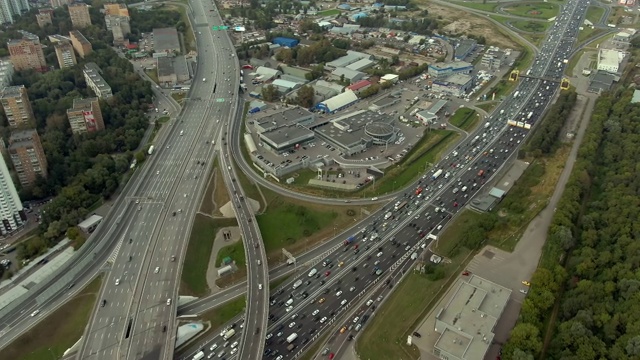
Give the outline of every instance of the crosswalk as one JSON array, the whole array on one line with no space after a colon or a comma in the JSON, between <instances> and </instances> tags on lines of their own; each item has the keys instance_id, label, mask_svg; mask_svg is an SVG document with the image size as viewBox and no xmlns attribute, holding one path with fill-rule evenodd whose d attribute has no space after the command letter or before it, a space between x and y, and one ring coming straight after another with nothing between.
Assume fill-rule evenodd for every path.
<instances>
[{"instance_id":1,"label":"crosswalk","mask_svg":"<svg viewBox=\"0 0 640 360\"><path fill-rule=\"evenodd\" d=\"M123 242L122 240L118 242L114 250L109 258L107 259L107 263L112 264L114 263L116 259Z\"/></svg>"}]
</instances>

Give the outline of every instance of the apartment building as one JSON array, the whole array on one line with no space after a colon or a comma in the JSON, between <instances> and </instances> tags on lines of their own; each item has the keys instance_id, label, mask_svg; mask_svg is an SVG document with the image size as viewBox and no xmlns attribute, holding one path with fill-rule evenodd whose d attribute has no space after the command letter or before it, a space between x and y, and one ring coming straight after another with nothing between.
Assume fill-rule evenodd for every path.
<instances>
[{"instance_id":1,"label":"apartment building","mask_svg":"<svg viewBox=\"0 0 640 360\"><path fill-rule=\"evenodd\" d=\"M81 2L77 2L68 5L68 9L73 28L81 29L91 25L91 20L89 12L89 5Z\"/></svg>"},{"instance_id":2,"label":"apartment building","mask_svg":"<svg viewBox=\"0 0 640 360\"><path fill-rule=\"evenodd\" d=\"M82 99L74 99L72 108L67 110L67 115L70 126L74 134L80 134L99 131L104 129L104 124L98 97Z\"/></svg>"},{"instance_id":3,"label":"apartment building","mask_svg":"<svg viewBox=\"0 0 640 360\"><path fill-rule=\"evenodd\" d=\"M27 130L20 130L12 132L9 139L10 144L8 150L9 155L21 185L24 187L28 187L33 184L38 176L47 177L47 162L40 139L36 130L31 129Z\"/></svg>"},{"instance_id":4,"label":"apartment building","mask_svg":"<svg viewBox=\"0 0 640 360\"><path fill-rule=\"evenodd\" d=\"M43 51L38 36L24 32L22 39L11 39L7 44L14 70L19 71L32 69L38 71L46 71L47 67Z\"/></svg>"},{"instance_id":5,"label":"apartment building","mask_svg":"<svg viewBox=\"0 0 640 360\"><path fill-rule=\"evenodd\" d=\"M26 214L24 213L22 203L12 179L11 174L3 156L0 156L0 234L4 236L12 233L21 227L26 220Z\"/></svg>"},{"instance_id":6,"label":"apartment building","mask_svg":"<svg viewBox=\"0 0 640 360\"><path fill-rule=\"evenodd\" d=\"M0 0L0 24L12 24L17 17L30 10L30 6L28 0Z\"/></svg>"},{"instance_id":7,"label":"apartment building","mask_svg":"<svg viewBox=\"0 0 640 360\"><path fill-rule=\"evenodd\" d=\"M2 106L9 124L10 128L14 129L26 127L33 127L35 120L34 114L28 97L27 91L23 84L18 86L10 86L4 87L0 93L0 103Z\"/></svg>"},{"instance_id":8,"label":"apartment building","mask_svg":"<svg viewBox=\"0 0 640 360\"><path fill-rule=\"evenodd\" d=\"M111 87L107 83L101 75L101 70L96 63L91 62L86 64L83 70L83 74L87 85L91 88L98 98L107 99L113 96Z\"/></svg>"},{"instance_id":9,"label":"apartment building","mask_svg":"<svg viewBox=\"0 0 640 360\"><path fill-rule=\"evenodd\" d=\"M77 64L77 60L74 52L73 47L70 42L57 42L54 47L59 66L62 69L72 67Z\"/></svg>"},{"instance_id":10,"label":"apartment building","mask_svg":"<svg viewBox=\"0 0 640 360\"><path fill-rule=\"evenodd\" d=\"M74 49L82 59L92 53L92 45L81 32L77 30L69 31L69 37L70 35L72 45Z\"/></svg>"},{"instance_id":11,"label":"apartment building","mask_svg":"<svg viewBox=\"0 0 640 360\"><path fill-rule=\"evenodd\" d=\"M51 25L52 23L53 13L53 9L49 8L42 8L44 9L39 9L39 13L37 14L36 15L36 21L39 27L42 28L46 26L47 25Z\"/></svg>"}]
</instances>

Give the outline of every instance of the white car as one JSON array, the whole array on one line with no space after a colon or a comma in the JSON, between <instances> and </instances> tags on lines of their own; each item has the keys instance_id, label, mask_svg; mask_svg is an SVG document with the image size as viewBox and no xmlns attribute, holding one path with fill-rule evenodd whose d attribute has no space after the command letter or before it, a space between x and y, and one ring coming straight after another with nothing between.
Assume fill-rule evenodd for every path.
<instances>
[{"instance_id":1,"label":"white car","mask_svg":"<svg viewBox=\"0 0 640 360\"><path fill-rule=\"evenodd\" d=\"M169 299L171 298L167 299L166 303L167 305L171 305L171 299Z\"/></svg>"},{"instance_id":2,"label":"white car","mask_svg":"<svg viewBox=\"0 0 640 360\"><path fill-rule=\"evenodd\" d=\"M259 284L258 287L259 290L262 290L262 284Z\"/></svg>"},{"instance_id":3,"label":"white car","mask_svg":"<svg viewBox=\"0 0 640 360\"><path fill-rule=\"evenodd\" d=\"M217 344L213 344L210 348L210 351L212 351L216 350L218 346Z\"/></svg>"},{"instance_id":4,"label":"white car","mask_svg":"<svg viewBox=\"0 0 640 360\"><path fill-rule=\"evenodd\" d=\"M236 348L235 348L230 351L230 355L235 355L233 354L237 353L238 349Z\"/></svg>"},{"instance_id":5,"label":"white car","mask_svg":"<svg viewBox=\"0 0 640 360\"><path fill-rule=\"evenodd\" d=\"M370 306L374 301L371 299L366 302L366 306Z\"/></svg>"},{"instance_id":6,"label":"white car","mask_svg":"<svg viewBox=\"0 0 640 360\"><path fill-rule=\"evenodd\" d=\"M236 348L238 346L239 342L237 341L235 341L235 342L231 344L231 348Z\"/></svg>"},{"instance_id":7,"label":"white car","mask_svg":"<svg viewBox=\"0 0 640 360\"><path fill-rule=\"evenodd\" d=\"M159 273L160 269L159 267L156 267L154 271L155 274Z\"/></svg>"},{"instance_id":8,"label":"white car","mask_svg":"<svg viewBox=\"0 0 640 360\"><path fill-rule=\"evenodd\" d=\"M291 322L288 326L289 328L293 328L296 324L295 322Z\"/></svg>"},{"instance_id":9,"label":"white car","mask_svg":"<svg viewBox=\"0 0 640 360\"><path fill-rule=\"evenodd\" d=\"M343 306L346 304L347 304L348 301L345 299L341 302L342 307Z\"/></svg>"},{"instance_id":10,"label":"white car","mask_svg":"<svg viewBox=\"0 0 640 360\"><path fill-rule=\"evenodd\" d=\"M328 317L323 317L320 321L320 323L322 323L326 322L327 318Z\"/></svg>"},{"instance_id":11,"label":"white car","mask_svg":"<svg viewBox=\"0 0 640 360\"><path fill-rule=\"evenodd\" d=\"M119 278L115 280L115 286L118 286L120 283L120 279Z\"/></svg>"},{"instance_id":12,"label":"white car","mask_svg":"<svg viewBox=\"0 0 640 360\"><path fill-rule=\"evenodd\" d=\"M338 291L336 294L337 298L338 297L342 294L342 291Z\"/></svg>"},{"instance_id":13,"label":"white car","mask_svg":"<svg viewBox=\"0 0 640 360\"><path fill-rule=\"evenodd\" d=\"M293 310L293 306L290 306L286 308L286 312L289 312Z\"/></svg>"},{"instance_id":14,"label":"white car","mask_svg":"<svg viewBox=\"0 0 640 360\"><path fill-rule=\"evenodd\" d=\"M352 286L350 289L351 293L352 292L357 288L354 286Z\"/></svg>"},{"instance_id":15,"label":"white car","mask_svg":"<svg viewBox=\"0 0 640 360\"><path fill-rule=\"evenodd\" d=\"M312 314L314 316L318 314L319 312L319 310L317 309L313 311Z\"/></svg>"},{"instance_id":16,"label":"white car","mask_svg":"<svg viewBox=\"0 0 640 360\"><path fill-rule=\"evenodd\" d=\"M36 311L32 312L30 316L33 317L37 316L39 314L40 310L34 310Z\"/></svg>"},{"instance_id":17,"label":"white car","mask_svg":"<svg viewBox=\"0 0 640 360\"><path fill-rule=\"evenodd\" d=\"M274 334L270 333L266 335L266 340L270 339L270 338L274 336L272 335Z\"/></svg>"},{"instance_id":18,"label":"white car","mask_svg":"<svg viewBox=\"0 0 640 360\"><path fill-rule=\"evenodd\" d=\"M156 173L158 176L160 173L159 169Z\"/></svg>"}]
</instances>

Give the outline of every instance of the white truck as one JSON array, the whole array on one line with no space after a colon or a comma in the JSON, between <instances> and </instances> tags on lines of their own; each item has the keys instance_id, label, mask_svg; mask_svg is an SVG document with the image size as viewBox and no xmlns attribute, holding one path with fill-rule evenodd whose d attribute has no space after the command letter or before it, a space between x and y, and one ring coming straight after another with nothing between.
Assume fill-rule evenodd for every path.
<instances>
[{"instance_id":1,"label":"white truck","mask_svg":"<svg viewBox=\"0 0 640 360\"><path fill-rule=\"evenodd\" d=\"M287 342L288 343L292 343L296 338L297 340L298 334L296 333L292 333L292 334L288 336L286 340Z\"/></svg>"},{"instance_id":2,"label":"white truck","mask_svg":"<svg viewBox=\"0 0 640 360\"><path fill-rule=\"evenodd\" d=\"M200 360L205 358L205 353L202 351L201 351L194 355L195 356L191 359L194 360Z\"/></svg>"},{"instance_id":3,"label":"white truck","mask_svg":"<svg viewBox=\"0 0 640 360\"><path fill-rule=\"evenodd\" d=\"M435 180L444 172L442 171L444 170L440 169L438 170L433 174L431 178L433 179L431 180Z\"/></svg>"},{"instance_id":4,"label":"white truck","mask_svg":"<svg viewBox=\"0 0 640 360\"><path fill-rule=\"evenodd\" d=\"M229 339L233 336L234 336L236 332L235 331L234 329L231 329L226 332L225 333L223 337L225 341Z\"/></svg>"}]
</instances>

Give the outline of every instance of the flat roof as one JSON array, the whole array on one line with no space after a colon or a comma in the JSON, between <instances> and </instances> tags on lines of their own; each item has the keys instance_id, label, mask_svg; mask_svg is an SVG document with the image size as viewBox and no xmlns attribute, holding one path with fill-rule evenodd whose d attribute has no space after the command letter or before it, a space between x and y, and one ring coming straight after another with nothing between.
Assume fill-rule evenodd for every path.
<instances>
[{"instance_id":1,"label":"flat roof","mask_svg":"<svg viewBox=\"0 0 640 360\"><path fill-rule=\"evenodd\" d=\"M277 127L288 125L296 123L302 119L309 117L314 115L305 109L298 107L292 107L269 114L254 120L258 125L275 122Z\"/></svg>"},{"instance_id":2,"label":"flat roof","mask_svg":"<svg viewBox=\"0 0 640 360\"><path fill-rule=\"evenodd\" d=\"M444 82L451 84L458 85L465 85L472 80L472 77L468 75L462 74L454 74L447 77Z\"/></svg>"},{"instance_id":3,"label":"flat roof","mask_svg":"<svg viewBox=\"0 0 640 360\"><path fill-rule=\"evenodd\" d=\"M602 49L599 54L598 63L614 67L617 67L619 64L619 54L617 50Z\"/></svg>"},{"instance_id":4,"label":"flat roof","mask_svg":"<svg viewBox=\"0 0 640 360\"><path fill-rule=\"evenodd\" d=\"M157 28L153 30L154 52L160 52L173 51L175 50L180 51L181 48L177 30L176 28Z\"/></svg>"},{"instance_id":5,"label":"flat roof","mask_svg":"<svg viewBox=\"0 0 640 360\"><path fill-rule=\"evenodd\" d=\"M432 104L428 111L430 111L435 114L436 113L438 113L446 105L448 101L446 100L438 100L436 103Z\"/></svg>"},{"instance_id":6,"label":"flat roof","mask_svg":"<svg viewBox=\"0 0 640 360\"><path fill-rule=\"evenodd\" d=\"M390 95L387 95L371 103L379 107L384 107L392 104L395 102L399 101L399 99L394 97Z\"/></svg>"},{"instance_id":7,"label":"flat roof","mask_svg":"<svg viewBox=\"0 0 640 360\"><path fill-rule=\"evenodd\" d=\"M284 148L289 146L293 146L299 143L315 136L314 132L302 126L291 125L286 127L281 127L270 131L266 131L260 134L260 137L269 141L278 148Z\"/></svg>"},{"instance_id":8,"label":"flat roof","mask_svg":"<svg viewBox=\"0 0 640 360\"><path fill-rule=\"evenodd\" d=\"M171 75L175 74L175 73L172 62L172 58L166 57L160 57L156 59L157 65L157 70L158 76L164 76Z\"/></svg>"},{"instance_id":9,"label":"flat roof","mask_svg":"<svg viewBox=\"0 0 640 360\"><path fill-rule=\"evenodd\" d=\"M10 143L9 149L13 149L34 146L35 141L33 137L37 136L37 131L32 129L26 130L19 130L11 132L9 141Z\"/></svg>"},{"instance_id":10,"label":"flat roof","mask_svg":"<svg viewBox=\"0 0 640 360\"><path fill-rule=\"evenodd\" d=\"M91 215L91 216L80 223L79 222L78 227L83 228L87 228L92 226L99 222L104 218L98 215Z\"/></svg>"}]
</instances>

